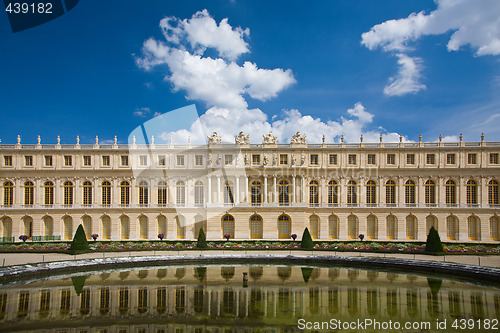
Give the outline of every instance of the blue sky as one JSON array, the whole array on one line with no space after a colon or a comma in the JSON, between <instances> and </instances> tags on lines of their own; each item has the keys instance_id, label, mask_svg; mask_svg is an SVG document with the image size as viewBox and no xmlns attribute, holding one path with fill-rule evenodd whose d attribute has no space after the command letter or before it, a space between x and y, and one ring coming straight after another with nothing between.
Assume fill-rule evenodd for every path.
<instances>
[{"instance_id":1,"label":"blue sky","mask_svg":"<svg viewBox=\"0 0 500 333\"><path fill-rule=\"evenodd\" d=\"M455 140L462 131L467 141L477 141L483 131L488 141L500 141L500 22L500 8L495 1L463 1L456 6L452 0L432 1L250 1L233 0L193 1L88 1L82 0L72 11L46 24L21 32L12 34L5 12L0 15L1 50L0 111L2 143L15 143L17 135L21 134L23 143L35 143L37 135L42 136L42 143L55 143L58 134L62 143L74 143L77 134L83 143L93 143L97 134L101 140L111 140L117 134L119 142L126 143L128 135L138 126L160 114L195 103L207 132L217 130L228 141L242 129L249 133L252 142L260 142L261 135L272 130L284 143L298 130L308 135L308 142L318 142L324 133L328 142L339 141L341 135L356 143L362 133L368 141L375 141L381 133L386 141L395 141L400 133L408 140L417 140L421 132L425 141L435 141L441 132L448 140ZM158 143L172 136L175 142L183 142L188 134L199 141L202 136L194 126L183 131L156 133ZM174 28L180 43L167 40L160 28L160 21L167 17ZM204 24L214 25L221 37L200 37ZM172 54L166 57L154 52L145 44L148 39ZM216 62L225 70L206 77ZM221 21L226 18L230 33L224 35ZM468 22L473 13L478 20ZM189 65L184 62L190 59L196 62Z\"/></svg>"}]
</instances>

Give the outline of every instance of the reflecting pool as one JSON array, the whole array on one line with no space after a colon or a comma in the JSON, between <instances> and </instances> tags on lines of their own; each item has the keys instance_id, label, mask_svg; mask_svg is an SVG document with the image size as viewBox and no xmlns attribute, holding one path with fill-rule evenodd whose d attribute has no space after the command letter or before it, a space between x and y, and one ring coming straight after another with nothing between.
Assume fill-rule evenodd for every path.
<instances>
[{"instance_id":1,"label":"reflecting pool","mask_svg":"<svg viewBox=\"0 0 500 333\"><path fill-rule=\"evenodd\" d=\"M369 332L391 331L410 332L459 332L467 324L470 332L493 331L484 325L498 326L500 314L500 290L495 287L436 277L374 270L314 267L251 265L213 266L182 266L100 271L40 279L5 285L0 288L0 332L48 332L153 333L173 332L177 333L202 332L287 332L310 328L320 331ZM344 323L362 325L346 327ZM402 326L399 330L395 329L395 322Z\"/></svg>"}]
</instances>

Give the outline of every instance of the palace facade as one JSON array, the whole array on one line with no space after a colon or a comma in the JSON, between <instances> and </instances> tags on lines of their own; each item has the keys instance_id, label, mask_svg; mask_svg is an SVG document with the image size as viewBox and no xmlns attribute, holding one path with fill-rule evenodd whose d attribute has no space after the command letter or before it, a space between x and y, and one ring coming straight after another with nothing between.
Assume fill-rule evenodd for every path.
<instances>
[{"instance_id":1,"label":"palace facade","mask_svg":"<svg viewBox=\"0 0 500 333\"><path fill-rule=\"evenodd\" d=\"M23 145L19 136L17 145L0 144L0 232L2 242L17 241L20 235L26 235L34 240L71 240L79 224L83 225L87 235L98 234L98 239L121 240L157 239L159 234L164 234L166 240L195 239L202 226L209 240L221 240L227 235L236 240L257 239L271 240L290 239L292 234L302 235L304 228L308 227L313 238L320 240L339 240L356 239L362 233L369 240L413 240L424 241L431 225L438 230L443 240L463 242L496 242L500 240L499 219L500 142L473 142L415 142L383 143L362 143L334 143L308 144L300 133L293 136L290 144L278 144L270 132L260 144L250 144L248 135L240 133L233 144L224 144L215 132L205 145L154 144L154 138L147 144L136 144L134 136L129 145L114 144L99 144L98 137L93 145L80 144L78 139L76 145L47 144Z\"/></svg>"}]
</instances>

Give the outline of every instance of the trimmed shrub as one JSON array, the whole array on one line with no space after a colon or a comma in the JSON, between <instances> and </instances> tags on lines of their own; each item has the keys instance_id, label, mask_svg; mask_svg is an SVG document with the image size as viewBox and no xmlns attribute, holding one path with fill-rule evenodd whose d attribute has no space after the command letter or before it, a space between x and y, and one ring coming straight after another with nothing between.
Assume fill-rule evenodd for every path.
<instances>
[{"instance_id":1,"label":"trimmed shrub","mask_svg":"<svg viewBox=\"0 0 500 333\"><path fill-rule=\"evenodd\" d=\"M71 278L73 283L74 289L77 295L79 296L83 289L85 285L85 282L88 276L75 276Z\"/></svg>"},{"instance_id":2,"label":"trimmed shrub","mask_svg":"<svg viewBox=\"0 0 500 333\"><path fill-rule=\"evenodd\" d=\"M72 243L71 242L70 252L74 254L83 253L89 252L89 246L83 226L80 224L77 229L74 236Z\"/></svg>"},{"instance_id":3,"label":"trimmed shrub","mask_svg":"<svg viewBox=\"0 0 500 333\"><path fill-rule=\"evenodd\" d=\"M309 231L307 227L306 227L303 233L300 247L303 249L313 249L314 245L314 243L311 236Z\"/></svg>"},{"instance_id":4,"label":"trimmed shrub","mask_svg":"<svg viewBox=\"0 0 500 333\"><path fill-rule=\"evenodd\" d=\"M205 234L202 227L199 232L199 233L196 246L199 249L207 249L208 247L208 243L207 245L206 238Z\"/></svg>"},{"instance_id":5,"label":"trimmed shrub","mask_svg":"<svg viewBox=\"0 0 500 333\"><path fill-rule=\"evenodd\" d=\"M437 230L433 227L432 226L427 237L426 245L425 250L426 253L439 254L440 254L444 253L444 249Z\"/></svg>"},{"instance_id":6,"label":"trimmed shrub","mask_svg":"<svg viewBox=\"0 0 500 333\"><path fill-rule=\"evenodd\" d=\"M311 267L302 267L301 269L304 282L307 283L311 277L313 272L313 268Z\"/></svg>"}]
</instances>

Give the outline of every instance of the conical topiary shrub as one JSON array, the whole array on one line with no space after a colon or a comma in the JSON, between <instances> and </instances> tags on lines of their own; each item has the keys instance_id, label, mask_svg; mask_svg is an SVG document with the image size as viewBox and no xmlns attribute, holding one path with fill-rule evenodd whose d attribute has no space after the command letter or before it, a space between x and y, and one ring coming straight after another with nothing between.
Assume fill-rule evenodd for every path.
<instances>
[{"instance_id":1,"label":"conical topiary shrub","mask_svg":"<svg viewBox=\"0 0 500 333\"><path fill-rule=\"evenodd\" d=\"M83 253L85 253L89 251L89 247L85 232L81 224L80 224L77 229L74 236L72 243L71 242L70 252L74 254Z\"/></svg>"},{"instance_id":2,"label":"conical topiary shrub","mask_svg":"<svg viewBox=\"0 0 500 333\"><path fill-rule=\"evenodd\" d=\"M195 246L199 249L207 249L208 247L208 243L207 245L206 238L205 234L202 227L199 232L198 238L197 241L197 246Z\"/></svg>"},{"instance_id":3,"label":"conical topiary shrub","mask_svg":"<svg viewBox=\"0 0 500 333\"><path fill-rule=\"evenodd\" d=\"M431 227L431 228L427 237L426 245L425 250L426 253L436 254L440 254L444 253L444 249L440 239L440 237L437 231L434 227Z\"/></svg>"},{"instance_id":4,"label":"conical topiary shrub","mask_svg":"<svg viewBox=\"0 0 500 333\"><path fill-rule=\"evenodd\" d=\"M314 243L311 236L309 231L307 227L306 227L303 233L300 247L303 249L313 249L314 245Z\"/></svg>"},{"instance_id":5,"label":"conical topiary shrub","mask_svg":"<svg viewBox=\"0 0 500 333\"><path fill-rule=\"evenodd\" d=\"M301 269L304 282L307 284L312 275L313 269L312 267L302 267Z\"/></svg>"}]
</instances>

